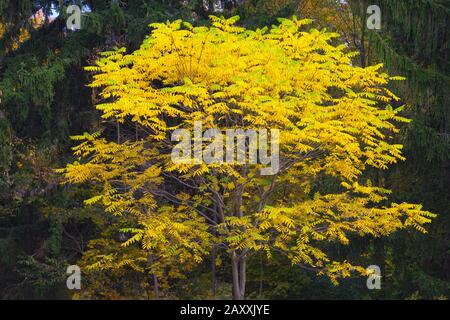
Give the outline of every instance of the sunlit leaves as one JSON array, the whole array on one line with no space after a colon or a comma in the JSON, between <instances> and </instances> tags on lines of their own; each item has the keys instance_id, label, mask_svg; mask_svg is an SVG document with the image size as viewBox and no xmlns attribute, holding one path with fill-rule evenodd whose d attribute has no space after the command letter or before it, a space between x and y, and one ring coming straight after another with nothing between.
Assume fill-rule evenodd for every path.
<instances>
[{"instance_id":1,"label":"sunlit leaves","mask_svg":"<svg viewBox=\"0 0 450 320\"><path fill-rule=\"evenodd\" d=\"M199 263L215 244L229 253L237 251L244 255L252 251L263 251L270 257L272 249L285 252L293 264L309 265L334 279L361 270L347 263L334 262L318 245L321 240L349 244L350 235L384 236L408 226L425 233L423 225L430 222L434 215L413 204L388 204L389 191L364 181L363 175L369 167L384 169L402 159L402 145L392 142L399 122L408 122L389 103L399 99L385 87L393 78L384 73L381 65L362 68L351 65L353 53L347 53L345 46L333 44L337 34L315 29L307 30L309 20L283 19L270 29L251 31L236 26L237 16L228 19L211 17L212 27L196 27L180 21L152 24L152 32L139 49L129 55L124 48L104 53L94 66L86 69L95 73L91 86L99 89L102 102L96 106L105 120L112 119L121 124L131 123L143 130L133 139L128 137L125 141L109 142L98 134L74 137L81 143L73 149L78 160L63 170L68 183L95 182L100 188L99 194L88 200L86 204L102 203L106 212L123 217L130 216L129 236L122 246L129 248L139 244L144 251L154 253L166 262ZM270 178L259 175L259 165L173 163L170 158L171 145L170 134L176 127L192 130L194 121L202 121L205 128L229 129L275 128L280 130L280 152L281 172ZM336 185L333 191L326 192L316 186L324 178Z\"/></svg>"}]
</instances>

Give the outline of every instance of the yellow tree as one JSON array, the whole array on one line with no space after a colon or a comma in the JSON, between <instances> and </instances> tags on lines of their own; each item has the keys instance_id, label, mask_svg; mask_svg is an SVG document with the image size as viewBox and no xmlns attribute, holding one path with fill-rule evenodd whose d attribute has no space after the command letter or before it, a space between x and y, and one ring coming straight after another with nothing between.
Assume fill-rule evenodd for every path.
<instances>
[{"instance_id":1,"label":"yellow tree","mask_svg":"<svg viewBox=\"0 0 450 320\"><path fill-rule=\"evenodd\" d=\"M231 261L234 299L245 298L246 262L252 253L263 250L269 258L273 250L286 254L292 263L328 275L333 280L366 270L347 261L334 261L321 249L320 242L331 241L349 244L349 234L383 236L409 226L425 233L424 226L434 215L421 209L421 205L388 202L389 190L373 186L362 175L369 168L384 169L401 159L401 145L392 142L397 129L395 122L408 122L389 103L398 98L386 88L391 78L381 71L382 65L360 68L351 64L354 54L345 52L345 45L332 45L338 34L306 28L310 20L280 19L279 25L254 31L236 26L237 17L227 19L211 17L212 27L196 27L181 21L153 24L153 31L138 50L128 55L124 48L106 53L88 70L96 73L90 86L100 89L99 97L104 101L96 106L104 120L117 122L117 139L109 141L98 133L74 137L82 142L74 149L78 160L62 170L68 183L94 183L99 186L98 194L87 200L87 204L101 203L107 213L130 217L129 239L122 246L139 245L152 258L184 264L200 263L212 250L226 251ZM172 134L177 128L192 131L200 121L204 130L215 129L222 133L229 129L242 129L245 134L256 128L279 129L279 167L269 175L262 174L263 164L249 161L239 162L219 161L205 162L187 158L183 161L173 161L174 146L180 146ZM194 142L194 152L211 152L211 144L217 155L222 155L214 139L195 135L186 142ZM319 187L324 180L334 187L331 192ZM245 136L245 151L250 151L252 140Z\"/></svg>"}]
</instances>

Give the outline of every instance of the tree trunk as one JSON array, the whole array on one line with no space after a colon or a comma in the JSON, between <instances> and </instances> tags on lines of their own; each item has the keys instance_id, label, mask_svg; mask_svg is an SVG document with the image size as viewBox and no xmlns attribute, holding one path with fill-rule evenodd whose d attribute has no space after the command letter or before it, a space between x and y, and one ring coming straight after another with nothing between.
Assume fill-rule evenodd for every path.
<instances>
[{"instance_id":1,"label":"tree trunk","mask_svg":"<svg viewBox=\"0 0 450 320\"><path fill-rule=\"evenodd\" d=\"M245 296L246 280L246 255L240 256L234 250L232 256L232 274L233 292L232 290L233 296L233 300L243 300Z\"/></svg>"},{"instance_id":2,"label":"tree trunk","mask_svg":"<svg viewBox=\"0 0 450 320\"><path fill-rule=\"evenodd\" d=\"M258 297L260 300L262 296L263 286L263 277L264 271L263 266L264 268L263 259L263 255L261 252L260 265L260 279L259 288Z\"/></svg>"},{"instance_id":3,"label":"tree trunk","mask_svg":"<svg viewBox=\"0 0 450 320\"><path fill-rule=\"evenodd\" d=\"M159 288L158 279L155 272L153 272L152 276L153 280L154 290L155 299L158 300L160 299L160 295ZM148 261L151 267L152 265L153 267L153 257L151 253L149 253L148 256Z\"/></svg>"}]
</instances>

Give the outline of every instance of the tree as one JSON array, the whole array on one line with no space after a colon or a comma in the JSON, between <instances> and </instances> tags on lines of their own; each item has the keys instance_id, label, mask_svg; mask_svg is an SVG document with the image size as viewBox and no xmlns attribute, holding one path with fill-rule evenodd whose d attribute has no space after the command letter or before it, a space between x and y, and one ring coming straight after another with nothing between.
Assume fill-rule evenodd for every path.
<instances>
[{"instance_id":1,"label":"tree","mask_svg":"<svg viewBox=\"0 0 450 320\"><path fill-rule=\"evenodd\" d=\"M363 179L362 174L369 168L384 169L401 159L402 146L393 142L397 122L407 122L390 103L399 99L385 87L392 80L399 80L379 71L383 65L362 68L351 65L352 53L346 53L344 45L331 45L337 34L313 29L305 30L308 20L284 19L270 29L247 30L235 25L238 17L227 19L211 17L212 27L196 27L180 20L152 25L153 31L138 50L130 54L123 48L107 52L88 70L96 73L90 86L100 89L99 97L104 101L96 106L103 118L116 121L117 141L108 141L98 133L73 137L82 142L73 150L78 160L61 170L67 183L95 183L99 193L85 202L103 204L107 213L127 217L130 226L121 230L129 235L123 246L140 245L152 262L176 259L182 264L202 261L214 247L230 257L232 269L233 299L244 299L245 293L247 258L258 251L264 251L269 258L274 250L287 255L292 263L328 275L334 281L355 271L365 274L365 269L344 261L336 261L320 248L322 242L349 243L349 234L383 236L410 226L424 233L423 225L430 222L434 214L422 210L421 205L388 202L389 191ZM217 128L221 132L231 129L275 128L279 130L279 171L269 176L260 174L261 164L173 162L170 155L175 144L170 138L174 129L191 129L200 120L205 130ZM215 142L196 137L193 143L202 143L204 155Z\"/></svg>"}]
</instances>

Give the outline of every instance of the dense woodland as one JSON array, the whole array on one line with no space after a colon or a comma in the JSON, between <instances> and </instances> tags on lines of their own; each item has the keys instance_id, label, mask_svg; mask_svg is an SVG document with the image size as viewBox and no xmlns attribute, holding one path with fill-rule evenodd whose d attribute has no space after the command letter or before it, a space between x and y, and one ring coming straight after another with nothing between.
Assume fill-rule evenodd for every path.
<instances>
[{"instance_id":1,"label":"dense woodland","mask_svg":"<svg viewBox=\"0 0 450 320\"><path fill-rule=\"evenodd\" d=\"M450 117L449 0L190 0L130 0L63 1L0 0L0 299L430 299L450 299ZM242 113L255 114L247 99L257 102L260 96L242 83L246 82L267 91L260 103L261 114L250 119L270 126L310 119L309 129L319 158L305 146L305 155L313 159L275 179L251 178L242 183L243 172L196 167L153 169L150 158L165 161L160 118L195 120L199 112L189 114L165 105L162 117L152 119L142 116L138 99L184 99L183 108L210 99L216 109L202 110L204 117L217 125L223 117L240 122ZM298 61L313 61L321 73L302 94L313 106L326 96L343 107L335 116L359 118L355 128L321 127L329 119L313 110L302 115L281 111L275 116L263 100L278 97L277 86L309 81L307 62L298 70ZM227 63L249 63L239 57L231 59L236 50L258 61L258 54L279 57L284 64L272 63L271 79L263 81L252 74L233 87L235 105L244 106L239 113L220 107L233 105L225 89L212 85L213 97L203 98L196 79L213 82L226 76ZM187 61L189 45L218 60L211 69L201 67L179 70L179 61ZM375 144L371 154L363 153L372 163L363 169L351 142L328 142L334 137L344 139L348 134ZM75 3L83 7L81 30L66 30L67 6ZM378 264L382 275L382 290L367 290L365 267ZM67 266L80 265L82 272L82 290L66 289ZM381 30L367 30L367 6L377 4L381 9ZM364 118L357 104L365 99L381 101L386 109L366 108ZM284 37L307 43L300 53L285 45ZM126 79L148 85L131 94ZM343 150L356 156L336 159L325 155ZM311 218L305 213L322 210L328 221ZM182 45L184 50L164 52L166 43ZM148 83L144 69L165 80ZM348 80L335 80L333 69L348 73ZM300 150L303 145L293 138L284 142L289 147ZM394 131L381 140L377 129ZM346 221L338 215L346 210L353 212ZM258 207L250 219L244 214L254 206ZM297 226L303 227L299 239L295 238ZM358 136L367 127L375 132ZM141 213L151 207L155 215ZM398 120L393 128L386 119ZM146 197L146 188L157 191ZM210 33L213 39L201 40Z\"/></svg>"}]
</instances>

